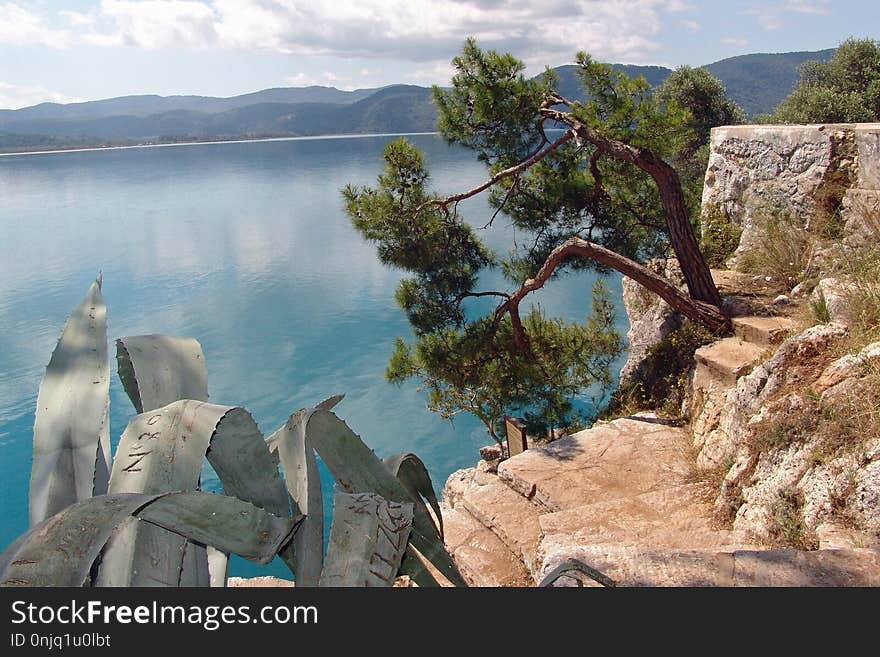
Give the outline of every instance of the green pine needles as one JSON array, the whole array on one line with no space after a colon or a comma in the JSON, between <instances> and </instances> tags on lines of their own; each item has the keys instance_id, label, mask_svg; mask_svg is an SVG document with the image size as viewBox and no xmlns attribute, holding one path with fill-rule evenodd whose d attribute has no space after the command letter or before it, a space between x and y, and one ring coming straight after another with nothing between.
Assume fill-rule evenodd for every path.
<instances>
[{"instance_id":1,"label":"green pine needles","mask_svg":"<svg viewBox=\"0 0 880 657\"><path fill-rule=\"evenodd\" d=\"M648 286L690 316L715 326L724 324L722 313L699 314L718 296L698 248L690 217L700 198L695 190L704 171L709 127L741 118L742 113L724 97L724 88L708 75L684 69L657 92L642 78L632 79L582 52L576 56L583 97L568 100L557 93L558 80L551 70L531 79L524 76L525 64L510 55L480 49L471 38L455 59L451 88L433 88L440 115L438 129L447 141L469 148L490 169L485 184L448 197L438 197L428 187L430 176L421 153L402 138L389 143L384 150L385 166L374 187L347 186L343 191L347 214L362 237L375 244L381 261L407 272L395 295L413 330L412 340L398 339L386 373L391 381L419 380L431 407L447 419L465 411L479 418L496 442L504 415L521 415L535 435L583 421L572 400L599 391L602 397L614 380L611 368L623 349L607 289L599 283L592 291L592 308L581 323L549 317L523 301L554 278L585 267L603 274L613 268ZM485 191L494 213L484 222L486 231L497 221L510 221L519 239L503 257L492 253L458 211L458 202ZM660 281L639 263L674 251L693 282L702 306ZM477 288L481 271L499 269L514 290ZM496 303L488 313L476 297Z\"/></svg>"}]
</instances>

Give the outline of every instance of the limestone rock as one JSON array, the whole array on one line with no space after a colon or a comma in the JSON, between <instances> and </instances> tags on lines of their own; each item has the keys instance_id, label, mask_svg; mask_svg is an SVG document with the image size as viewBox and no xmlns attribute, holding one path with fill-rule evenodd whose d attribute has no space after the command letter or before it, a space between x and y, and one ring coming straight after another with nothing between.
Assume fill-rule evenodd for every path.
<instances>
[{"instance_id":1,"label":"limestone rock","mask_svg":"<svg viewBox=\"0 0 880 657\"><path fill-rule=\"evenodd\" d=\"M703 211L714 209L720 211L743 229L736 259L756 246L760 239L757 229L761 218L776 207L784 206L791 215L800 219L805 230L810 230L814 220L826 211L827 200L851 189L876 190L877 163L870 158L877 157L875 145L880 135L880 124L843 125L773 126L726 126L712 129L710 154L702 200Z\"/></svg>"},{"instance_id":2,"label":"limestone rock","mask_svg":"<svg viewBox=\"0 0 880 657\"><path fill-rule=\"evenodd\" d=\"M628 345L628 358L620 372L621 385L631 381L638 376L641 366L649 349L682 325L682 317L659 297L631 279L624 276L622 283L624 305L630 325L627 335ZM686 284L677 260L672 258L667 260L657 259L649 261L645 266L684 290Z\"/></svg>"},{"instance_id":3,"label":"limestone rock","mask_svg":"<svg viewBox=\"0 0 880 657\"><path fill-rule=\"evenodd\" d=\"M272 576L258 576L249 578L233 577L229 577L227 581L227 587L236 588L262 588L285 587L295 587L294 581L279 578Z\"/></svg>"},{"instance_id":4,"label":"limestone rock","mask_svg":"<svg viewBox=\"0 0 880 657\"><path fill-rule=\"evenodd\" d=\"M819 304L824 297L824 303L826 307L830 318L830 322L845 326L849 326L851 322L849 311L850 302L846 298L846 287L844 283L835 278L830 277L821 279L811 294L810 298L812 303Z\"/></svg>"},{"instance_id":5,"label":"limestone rock","mask_svg":"<svg viewBox=\"0 0 880 657\"><path fill-rule=\"evenodd\" d=\"M815 532L818 540L820 550L851 549L867 548L876 550L880 549L880 538L868 535L864 532L851 527L846 527L836 523L826 522L818 525Z\"/></svg>"},{"instance_id":6,"label":"limestone rock","mask_svg":"<svg viewBox=\"0 0 880 657\"><path fill-rule=\"evenodd\" d=\"M640 494L672 483L680 483L688 468L684 459L689 436L683 429L666 425L652 416L638 415L597 424L593 428L565 437L542 448L527 451L501 463L498 470L499 477L521 494L550 511L557 511L598 501Z\"/></svg>"},{"instance_id":7,"label":"limestone rock","mask_svg":"<svg viewBox=\"0 0 880 657\"><path fill-rule=\"evenodd\" d=\"M848 354L836 360L827 367L812 387L816 393L822 393L826 390L840 383L848 378L860 376L875 363L880 363L880 342L874 342L865 347L857 354Z\"/></svg>"},{"instance_id":8,"label":"limestone rock","mask_svg":"<svg viewBox=\"0 0 880 657\"><path fill-rule=\"evenodd\" d=\"M800 298L805 296L812 292L814 285L809 282L805 281L797 284L790 292L791 298Z\"/></svg>"},{"instance_id":9,"label":"limestone rock","mask_svg":"<svg viewBox=\"0 0 880 657\"><path fill-rule=\"evenodd\" d=\"M484 526L496 534L512 553L522 561L526 568L533 571L535 563L535 555L541 531L538 520L541 509L513 490L497 477L493 476L479 480L475 478L461 499L460 508L466 511Z\"/></svg>"},{"instance_id":10,"label":"limestone rock","mask_svg":"<svg viewBox=\"0 0 880 657\"><path fill-rule=\"evenodd\" d=\"M448 477L442 492L441 500L443 504L451 508L455 508L458 504L473 480L476 470L475 468L466 468L454 472Z\"/></svg>"},{"instance_id":11,"label":"limestone rock","mask_svg":"<svg viewBox=\"0 0 880 657\"><path fill-rule=\"evenodd\" d=\"M844 235L843 242L844 246L854 248L875 244L880 236L880 225L876 219L880 214L880 192L876 189L849 189L843 200Z\"/></svg>"},{"instance_id":12,"label":"limestone rock","mask_svg":"<svg viewBox=\"0 0 880 657\"><path fill-rule=\"evenodd\" d=\"M532 584L531 577L523 564L494 533L476 520L466 511L443 506L441 508L444 519L444 538L447 549L452 556L462 575L471 586L489 587L512 586L527 586Z\"/></svg>"}]
</instances>

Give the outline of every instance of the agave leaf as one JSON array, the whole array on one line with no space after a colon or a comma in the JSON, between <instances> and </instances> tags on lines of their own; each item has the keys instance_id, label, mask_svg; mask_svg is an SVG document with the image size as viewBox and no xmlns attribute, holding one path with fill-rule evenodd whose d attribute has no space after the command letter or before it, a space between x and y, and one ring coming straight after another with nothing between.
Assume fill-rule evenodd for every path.
<instances>
[{"instance_id":1,"label":"agave leaf","mask_svg":"<svg viewBox=\"0 0 880 657\"><path fill-rule=\"evenodd\" d=\"M347 494L337 491L334 497L334 512L328 547L327 558L320 580L320 587L361 587L392 586L407 547L413 519L413 504L392 502L372 493Z\"/></svg>"},{"instance_id":2,"label":"agave leaf","mask_svg":"<svg viewBox=\"0 0 880 657\"><path fill-rule=\"evenodd\" d=\"M86 583L91 567L114 528L138 508L158 497L157 495L126 494L111 496L99 496L75 503L32 528L8 548L0 558L0 586L60 586L81 587Z\"/></svg>"},{"instance_id":3,"label":"agave leaf","mask_svg":"<svg viewBox=\"0 0 880 657\"><path fill-rule=\"evenodd\" d=\"M71 313L52 355L39 389L34 426L33 455L29 495L29 516L31 527L74 503L107 492L110 455L108 414L109 396L109 368L107 360L106 307L101 292L102 281L100 275L89 289L84 299Z\"/></svg>"},{"instance_id":4,"label":"agave leaf","mask_svg":"<svg viewBox=\"0 0 880 657\"><path fill-rule=\"evenodd\" d=\"M294 574L298 587L313 587L318 585L323 565L323 503L320 477L313 448L306 432L306 425L313 410L303 409L292 415L285 424L267 439L271 450L277 454L281 465L286 487L291 499L294 513L304 514L305 518L297 531L292 544L293 555L284 555Z\"/></svg>"},{"instance_id":5,"label":"agave leaf","mask_svg":"<svg viewBox=\"0 0 880 657\"><path fill-rule=\"evenodd\" d=\"M74 504L39 524L15 541L0 557L0 586L82 586L87 582L92 565L116 527L135 516L141 518L147 526L156 526L192 541L204 542L260 563L267 563L290 537L298 520L277 517L249 504L228 496L197 492L185 492L160 495L124 494L99 496Z\"/></svg>"},{"instance_id":6,"label":"agave leaf","mask_svg":"<svg viewBox=\"0 0 880 657\"><path fill-rule=\"evenodd\" d=\"M124 388L138 413L154 410L176 401L184 399L207 401L208 397L206 364L201 346L196 339L161 335L126 336L116 341L117 371ZM209 562L204 546L185 545L184 562L180 575L180 586L202 586L209 582ZM176 546L180 540L170 539ZM161 531L151 533L161 535Z\"/></svg>"},{"instance_id":7,"label":"agave leaf","mask_svg":"<svg viewBox=\"0 0 880 657\"><path fill-rule=\"evenodd\" d=\"M191 541L187 541L184 547L184 552L179 575L178 585L181 587L207 587L211 586L211 576L209 570L209 563L206 546Z\"/></svg>"},{"instance_id":8,"label":"agave leaf","mask_svg":"<svg viewBox=\"0 0 880 657\"><path fill-rule=\"evenodd\" d=\"M110 493L136 492L159 493L174 491L193 491L197 488L203 460L206 455L220 478L226 493L256 505L278 516L289 516L289 510L286 493L260 433L252 418L244 409L188 400L182 400L135 417L128 425L118 446L110 483ZM105 549L97 582L103 586L175 586L179 585L186 548L184 539L164 529L131 518L115 530ZM193 584L208 575L199 572L195 581L184 578L184 584Z\"/></svg>"},{"instance_id":9,"label":"agave leaf","mask_svg":"<svg viewBox=\"0 0 880 657\"><path fill-rule=\"evenodd\" d=\"M168 495L155 500L135 513L138 518L199 543L212 546L224 552L234 553L252 561L263 564L268 563L290 537L299 519L283 518L271 514L253 505L230 496L199 492L182 492Z\"/></svg>"},{"instance_id":10,"label":"agave leaf","mask_svg":"<svg viewBox=\"0 0 880 657\"><path fill-rule=\"evenodd\" d=\"M373 492L393 502L409 502L414 504L413 528L409 540L417 550L437 567L441 573L457 586L468 586L445 549L437 529L424 506L420 504L382 462L344 422L331 412L315 409L307 422L307 432L316 450L343 490L350 493L361 492Z\"/></svg>"},{"instance_id":11,"label":"agave leaf","mask_svg":"<svg viewBox=\"0 0 880 657\"><path fill-rule=\"evenodd\" d=\"M204 401L208 400L207 375L204 354L197 339L162 335L144 335L119 338L116 342L118 373L126 392L139 414L162 407L175 401L186 399Z\"/></svg>"},{"instance_id":12,"label":"agave leaf","mask_svg":"<svg viewBox=\"0 0 880 657\"><path fill-rule=\"evenodd\" d=\"M422 498L428 501L434 513L438 526L439 536L443 539L443 522L441 510L434 490L432 481L425 465L417 455L410 453L387 456L383 461L389 469L401 482L413 498L423 504Z\"/></svg>"},{"instance_id":13,"label":"agave leaf","mask_svg":"<svg viewBox=\"0 0 880 657\"><path fill-rule=\"evenodd\" d=\"M228 410L216 423L207 457L222 483L224 493L251 503L277 516L285 517L290 515L290 507L286 490L263 436L252 417L245 409L238 407L222 407Z\"/></svg>"},{"instance_id":14,"label":"agave leaf","mask_svg":"<svg viewBox=\"0 0 880 657\"><path fill-rule=\"evenodd\" d=\"M421 588L433 588L440 587L439 583L425 566L410 543L408 546L401 564L400 573L408 576Z\"/></svg>"},{"instance_id":15,"label":"agave leaf","mask_svg":"<svg viewBox=\"0 0 880 657\"><path fill-rule=\"evenodd\" d=\"M318 410L330 411L340 402L344 399L345 395L343 394L338 394L330 397L324 400L317 404L314 408Z\"/></svg>"}]
</instances>

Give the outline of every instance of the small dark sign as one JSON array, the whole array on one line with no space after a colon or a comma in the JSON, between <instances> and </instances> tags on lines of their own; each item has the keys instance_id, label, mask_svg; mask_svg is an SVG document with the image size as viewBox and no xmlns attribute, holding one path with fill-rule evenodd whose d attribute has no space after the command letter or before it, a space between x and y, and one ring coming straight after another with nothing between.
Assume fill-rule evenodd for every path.
<instances>
[{"instance_id":1,"label":"small dark sign","mask_svg":"<svg viewBox=\"0 0 880 657\"><path fill-rule=\"evenodd\" d=\"M507 437L508 453L508 458L517 455L528 449L525 423L518 418L505 416L505 424Z\"/></svg>"}]
</instances>

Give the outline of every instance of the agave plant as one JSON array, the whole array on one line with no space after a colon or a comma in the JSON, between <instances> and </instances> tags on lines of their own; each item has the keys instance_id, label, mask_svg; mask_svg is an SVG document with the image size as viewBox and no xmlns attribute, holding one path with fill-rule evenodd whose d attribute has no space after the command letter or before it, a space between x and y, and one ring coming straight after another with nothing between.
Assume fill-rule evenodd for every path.
<instances>
[{"instance_id":1,"label":"agave plant","mask_svg":"<svg viewBox=\"0 0 880 657\"><path fill-rule=\"evenodd\" d=\"M409 575L419 586L438 586L427 562L455 585L466 585L443 544L440 510L425 466L413 453L379 459L331 409L343 398L340 394L292 415L267 441L244 408L208 403L206 358L196 339L154 335L119 338L116 342L118 375L138 414L127 424L111 461L109 439L109 372L105 306L100 275L68 320L49 363L38 394L30 491L30 529L0 554L0 586L225 586L228 554L233 553L257 563L269 563L277 554L290 568L298 586L390 586L399 574ZM328 548L324 557L323 499L316 454L323 460L337 483ZM222 495L200 491L200 472L206 458L222 483Z\"/></svg>"}]
</instances>

